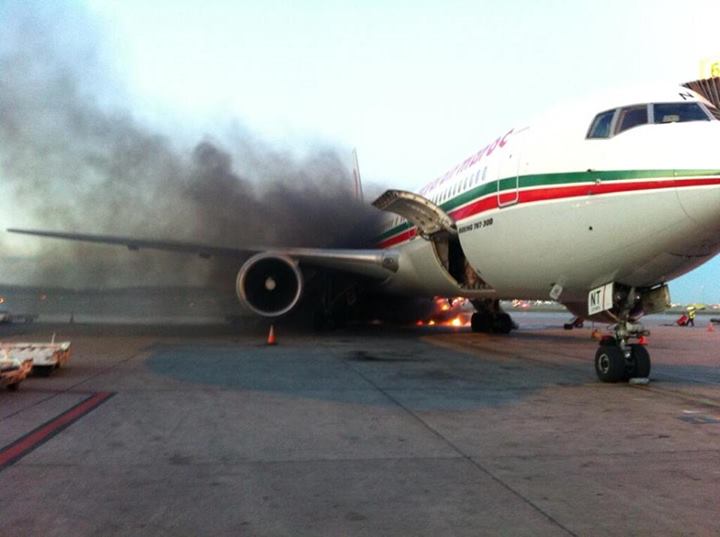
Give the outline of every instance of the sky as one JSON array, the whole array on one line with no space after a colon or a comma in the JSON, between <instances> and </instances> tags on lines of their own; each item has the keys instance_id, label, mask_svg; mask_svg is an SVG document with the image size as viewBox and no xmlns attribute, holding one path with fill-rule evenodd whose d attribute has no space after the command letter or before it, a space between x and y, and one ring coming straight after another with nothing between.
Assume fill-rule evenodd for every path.
<instances>
[{"instance_id":1,"label":"sky","mask_svg":"<svg viewBox=\"0 0 720 537\"><path fill-rule=\"evenodd\" d=\"M322 143L348 154L357 147L364 182L410 189L430 181L507 129L561 102L606 88L656 82L679 83L697 78L700 59L720 55L720 38L706 24L720 17L718 0L665 1L556 1L550 0L466 1L306 1L82 0L63 2L29 2L71 41L89 31L95 36L93 73L101 73L97 97L107 107L122 107L137 121L187 141L210 133L219 137L238 125L270 144L299 152ZM675 301L720 302L720 262L715 260L670 285ZM5 205L0 220L1 227L33 224ZM0 7L0 47L4 25L13 25L13 11Z\"/></svg>"},{"instance_id":2,"label":"sky","mask_svg":"<svg viewBox=\"0 0 720 537\"><path fill-rule=\"evenodd\" d=\"M720 43L714 32L700 31L720 10L717 2L615 1L396 2L286 2L89 0L117 69L136 103L135 111L155 117L181 115L194 124L205 126L232 115L267 137L293 141L311 136L358 148L365 176L412 187L436 176L503 130L561 101L607 87L659 80L677 83L696 78L699 59L719 51Z\"/></svg>"}]
</instances>

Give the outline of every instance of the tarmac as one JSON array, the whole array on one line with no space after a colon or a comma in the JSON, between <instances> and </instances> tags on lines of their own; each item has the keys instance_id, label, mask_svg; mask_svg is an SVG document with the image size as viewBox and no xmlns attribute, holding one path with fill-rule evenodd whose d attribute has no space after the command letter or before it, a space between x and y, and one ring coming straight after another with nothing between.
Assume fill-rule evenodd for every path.
<instances>
[{"instance_id":1,"label":"tarmac","mask_svg":"<svg viewBox=\"0 0 720 537\"><path fill-rule=\"evenodd\" d=\"M178 326L32 325L0 328L3 340L45 340L55 331L58 339L73 341L71 362L48 378L28 378L18 392L0 391L0 536L403 536L720 535L720 332L709 332L701 319L696 328L655 326L648 347L654 362L649 385L600 384L592 368L596 344L590 338L590 327L569 332L529 315L519 320L522 329L508 336L493 336L443 328L355 328L322 335L287 332L277 326L278 346L265 346L263 335L225 326Z\"/></svg>"}]
</instances>

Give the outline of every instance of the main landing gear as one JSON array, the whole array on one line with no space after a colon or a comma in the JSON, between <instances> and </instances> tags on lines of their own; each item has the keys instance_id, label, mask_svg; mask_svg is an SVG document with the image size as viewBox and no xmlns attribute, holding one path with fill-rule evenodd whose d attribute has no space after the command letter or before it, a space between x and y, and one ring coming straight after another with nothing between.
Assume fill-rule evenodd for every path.
<instances>
[{"instance_id":1,"label":"main landing gear","mask_svg":"<svg viewBox=\"0 0 720 537\"><path fill-rule=\"evenodd\" d=\"M498 300L473 300L472 303L475 307L477 311L471 315L471 327L473 332L477 332L507 334L512 330L518 328L516 324L512 319L510 315L502 311Z\"/></svg>"},{"instance_id":2,"label":"main landing gear","mask_svg":"<svg viewBox=\"0 0 720 537\"><path fill-rule=\"evenodd\" d=\"M563 328L566 330L571 330L575 328L583 328L584 326L584 318L579 316L575 316L570 322L564 323Z\"/></svg>"},{"instance_id":3,"label":"main landing gear","mask_svg":"<svg viewBox=\"0 0 720 537\"><path fill-rule=\"evenodd\" d=\"M314 283L319 286L319 293L321 298L319 307L314 311L312 317L313 327L316 332L321 332L344 328L347 322L348 318L349 307L355 304L357 300L357 289L353 281L349 284L340 280L332 278L323 273Z\"/></svg>"}]
</instances>

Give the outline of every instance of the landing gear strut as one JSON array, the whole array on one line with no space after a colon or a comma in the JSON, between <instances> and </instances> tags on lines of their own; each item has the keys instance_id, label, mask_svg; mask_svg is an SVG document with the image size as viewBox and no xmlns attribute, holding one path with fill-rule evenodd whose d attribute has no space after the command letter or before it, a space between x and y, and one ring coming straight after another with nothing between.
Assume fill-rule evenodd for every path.
<instances>
[{"instance_id":1,"label":"landing gear strut","mask_svg":"<svg viewBox=\"0 0 720 537\"><path fill-rule=\"evenodd\" d=\"M348 311L348 307L354 304L357 300L356 288L354 284L346 285L342 285L342 283L325 275L320 281L321 289L321 297L320 306L313 312L313 326L315 331L319 332L344 328L347 321Z\"/></svg>"},{"instance_id":2,"label":"landing gear strut","mask_svg":"<svg viewBox=\"0 0 720 537\"><path fill-rule=\"evenodd\" d=\"M648 351L641 343L629 343L630 338L640 338L650 334L640 323L630 321L638 314L636 310L640 303L640 296L636 294L634 289L630 289L625 298L621 302L616 318L618 322L614 327L612 336L606 336L601 340L595 356L595 368L598 378L603 382L613 383L628 380L634 378L648 379L651 369L651 363Z\"/></svg>"},{"instance_id":3,"label":"landing gear strut","mask_svg":"<svg viewBox=\"0 0 720 537\"><path fill-rule=\"evenodd\" d=\"M517 328L517 326L509 314L505 313L501 308L498 300L473 300L472 302L477 310L471 317L471 327L473 332L477 332L507 334L512 330Z\"/></svg>"}]
</instances>

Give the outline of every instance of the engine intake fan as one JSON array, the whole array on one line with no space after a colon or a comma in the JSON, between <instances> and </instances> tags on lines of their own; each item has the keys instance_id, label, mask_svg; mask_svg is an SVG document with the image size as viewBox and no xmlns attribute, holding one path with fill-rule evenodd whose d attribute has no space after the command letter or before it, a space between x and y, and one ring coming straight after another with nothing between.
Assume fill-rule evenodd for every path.
<instances>
[{"instance_id":1,"label":"engine intake fan","mask_svg":"<svg viewBox=\"0 0 720 537\"><path fill-rule=\"evenodd\" d=\"M236 283L236 291L240 302L257 314L266 317L278 317L292 310L299 300L303 289L303 278L296 262L291 258L277 254L269 253L260 253L247 260L238 272Z\"/></svg>"}]
</instances>

